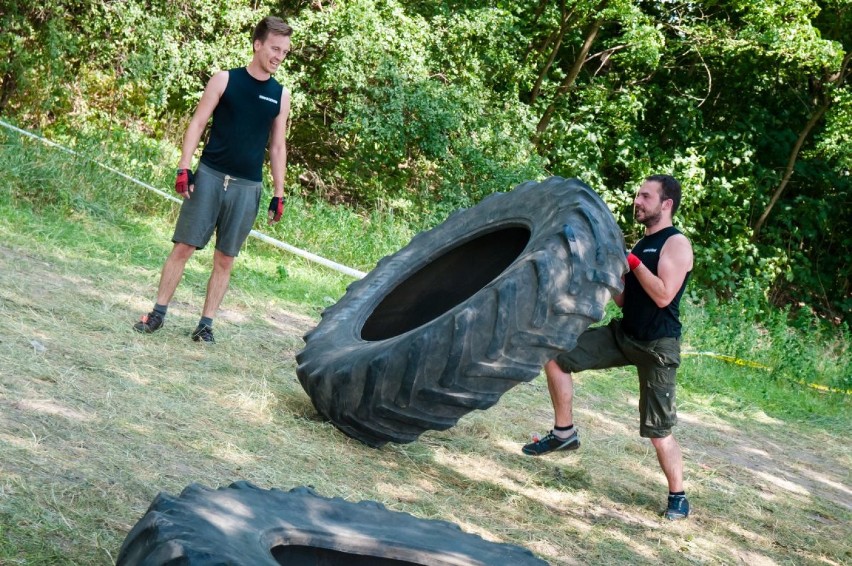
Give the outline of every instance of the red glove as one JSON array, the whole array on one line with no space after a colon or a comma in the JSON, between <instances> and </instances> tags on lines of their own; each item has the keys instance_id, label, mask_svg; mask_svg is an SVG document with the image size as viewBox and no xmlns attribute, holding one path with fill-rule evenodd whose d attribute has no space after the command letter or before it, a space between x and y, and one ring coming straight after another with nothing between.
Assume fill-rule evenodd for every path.
<instances>
[{"instance_id":1,"label":"red glove","mask_svg":"<svg viewBox=\"0 0 852 566\"><path fill-rule=\"evenodd\" d=\"M285 200L283 197L272 197L269 206L268 211L268 218L270 223L278 222L280 219L283 213L284 204Z\"/></svg>"},{"instance_id":2,"label":"red glove","mask_svg":"<svg viewBox=\"0 0 852 566\"><path fill-rule=\"evenodd\" d=\"M633 271L642 263L640 259L635 255L631 252L628 252L626 256L627 261L629 266L629 271Z\"/></svg>"},{"instance_id":3,"label":"red glove","mask_svg":"<svg viewBox=\"0 0 852 566\"><path fill-rule=\"evenodd\" d=\"M194 173L189 169L177 169L175 184L175 189L177 193L184 195L189 191L189 187L194 185Z\"/></svg>"}]
</instances>

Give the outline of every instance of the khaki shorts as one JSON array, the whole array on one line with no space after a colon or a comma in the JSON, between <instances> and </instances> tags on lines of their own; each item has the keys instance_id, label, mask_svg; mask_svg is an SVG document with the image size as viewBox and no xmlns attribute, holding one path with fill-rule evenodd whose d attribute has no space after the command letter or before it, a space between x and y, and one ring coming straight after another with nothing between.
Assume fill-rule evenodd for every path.
<instances>
[{"instance_id":1,"label":"khaki shorts","mask_svg":"<svg viewBox=\"0 0 852 566\"><path fill-rule=\"evenodd\" d=\"M634 365L638 368L639 385L640 436L648 438L662 438L671 434L671 428L677 423L676 406L676 373L680 363L680 338L663 338L647 342L634 340L624 333L619 320L613 320L606 326L590 328L578 338L577 346L569 352L558 355L555 360L563 371L572 373L592 369L602 369Z\"/></svg>"},{"instance_id":2,"label":"khaki shorts","mask_svg":"<svg viewBox=\"0 0 852 566\"><path fill-rule=\"evenodd\" d=\"M195 187L190 198L184 199L176 225L172 241L187 244L202 250L216 231L216 249L227 256L236 257L249 234L257 216L262 189L262 183L228 176L201 163L195 175Z\"/></svg>"}]
</instances>

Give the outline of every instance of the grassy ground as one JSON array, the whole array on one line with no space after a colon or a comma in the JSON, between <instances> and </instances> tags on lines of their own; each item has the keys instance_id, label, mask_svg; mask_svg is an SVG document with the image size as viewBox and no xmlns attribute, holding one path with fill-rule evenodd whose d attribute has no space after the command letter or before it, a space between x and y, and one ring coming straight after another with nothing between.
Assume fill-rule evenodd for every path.
<instances>
[{"instance_id":1,"label":"grassy ground","mask_svg":"<svg viewBox=\"0 0 852 566\"><path fill-rule=\"evenodd\" d=\"M243 478L265 488L310 485L323 495L379 502L424 518L448 520L488 539L523 545L552 564L847 564L852 562L852 497L849 402L795 385L771 382L764 371L701 356L684 358L677 433L685 453L687 488L695 512L687 522L669 523L659 518L665 502L665 485L650 444L637 437L635 375L629 370L584 373L577 380L575 411L584 446L577 453L532 459L519 453L532 432L544 432L553 418L543 377L509 391L491 410L470 414L450 431L429 433L413 444L372 449L350 440L319 418L296 380L294 356L322 307L341 295L348 280L253 242L241 257L216 328L218 344L207 348L187 338L199 315L211 256L204 250L192 261L162 331L149 337L133 333L131 323L151 305L161 263L170 246L170 219L143 218L131 221L85 212L69 219L0 198L0 376L0 564L113 564L122 540L159 491L176 494L193 481L215 488ZM778 394L803 399L794 411L779 410ZM751 383L759 395L729 383ZM687 350L702 351L703 344L687 343Z\"/></svg>"}]
</instances>

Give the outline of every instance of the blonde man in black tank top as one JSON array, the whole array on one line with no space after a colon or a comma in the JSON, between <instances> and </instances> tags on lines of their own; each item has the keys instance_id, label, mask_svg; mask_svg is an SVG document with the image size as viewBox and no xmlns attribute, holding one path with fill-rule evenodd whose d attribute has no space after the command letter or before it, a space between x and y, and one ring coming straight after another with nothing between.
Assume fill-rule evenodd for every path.
<instances>
[{"instance_id":1,"label":"blonde man in black tank top","mask_svg":"<svg viewBox=\"0 0 852 566\"><path fill-rule=\"evenodd\" d=\"M679 303L693 267L693 253L690 241L673 226L672 218L680 202L681 190L678 182L668 175L655 175L645 179L634 200L635 219L645 226L645 235L627 256L629 271L625 277L625 291L613 299L623 310L623 318L612 321L609 325L589 329L578 338L577 347L544 364L548 386L555 414L554 428L547 435L524 446L523 453L534 456L560 450L575 450L581 445L573 420L573 372L633 365L638 368L640 389L640 436L650 438L669 488L668 505L664 516L670 520L685 519L689 513L689 505L684 492L682 452L670 429L676 424L675 377L680 361L680 338Z\"/></svg>"},{"instance_id":2,"label":"blonde man in black tank top","mask_svg":"<svg viewBox=\"0 0 852 566\"><path fill-rule=\"evenodd\" d=\"M227 290L234 261L250 231L257 214L262 186L262 166L267 143L273 184L273 195L268 214L269 223L277 222L282 216L287 155L286 132L290 108L290 94L275 81L273 75L290 50L292 29L280 19L270 15L257 25L252 36L253 56L247 67L217 72L209 81L184 136L175 187L184 200L173 238L174 246L163 267L154 308L134 325L135 330L144 333L156 332L163 324L168 305L183 275L186 263L196 250L205 247L215 230L217 235L216 246L201 319L191 336L194 341L213 343L213 319ZM191 172L193 157L211 116L213 120L210 139L201 157L197 175Z\"/></svg>"}]
</instances>

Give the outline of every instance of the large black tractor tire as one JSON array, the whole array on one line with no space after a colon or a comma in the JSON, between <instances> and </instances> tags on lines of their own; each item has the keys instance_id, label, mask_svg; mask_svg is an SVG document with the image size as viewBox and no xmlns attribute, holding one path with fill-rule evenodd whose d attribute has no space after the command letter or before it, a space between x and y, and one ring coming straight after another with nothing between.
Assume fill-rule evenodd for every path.
<instances>
[{"instance_id":1,"label":"large black tractor tire","mask_svg":"<svg viewBox=\"0 0 852 566\"><path fill-rule=\"evenodd\" d=\"M623 236L607 206L595 192L579 180L552 177L542 182L527 182L506 193L493 194L471 208L456 212L440 225L414 237L406 247L382 260L362 279L351 284L342 299L324 311L317 327L305 335L305 347L297 356L297 376L316 409L343 432L371 446L415 441L426 430L445 430L455 425L460 417L473 410L490 408L509 388L536 377L546 361L575 347L578 336L591 324L602 319L608 299L623 290L622 276L627 268Z\"/></svg>"},{"instance_id":2,"label":"large black tractor tire","mask_svg":"<svg viewBox=\"0 0 852 566\"><path fill-rule=\"evenodd\" d=\"M194 483L184 489L178 499L162 492L157 496L146 513L127 535L117 558L117 566L211 566L218 565L275 566L369 566L440 565L444 566L543 565L548 564L520 546L487 541L476 535L465 533L454 523L419 519L407 513L391 511L373 500L354 503L338 498L324 498L305 486L288 491L261 489L247 482L238 482L214 491Z\"/></svg>"}]
</instances>

